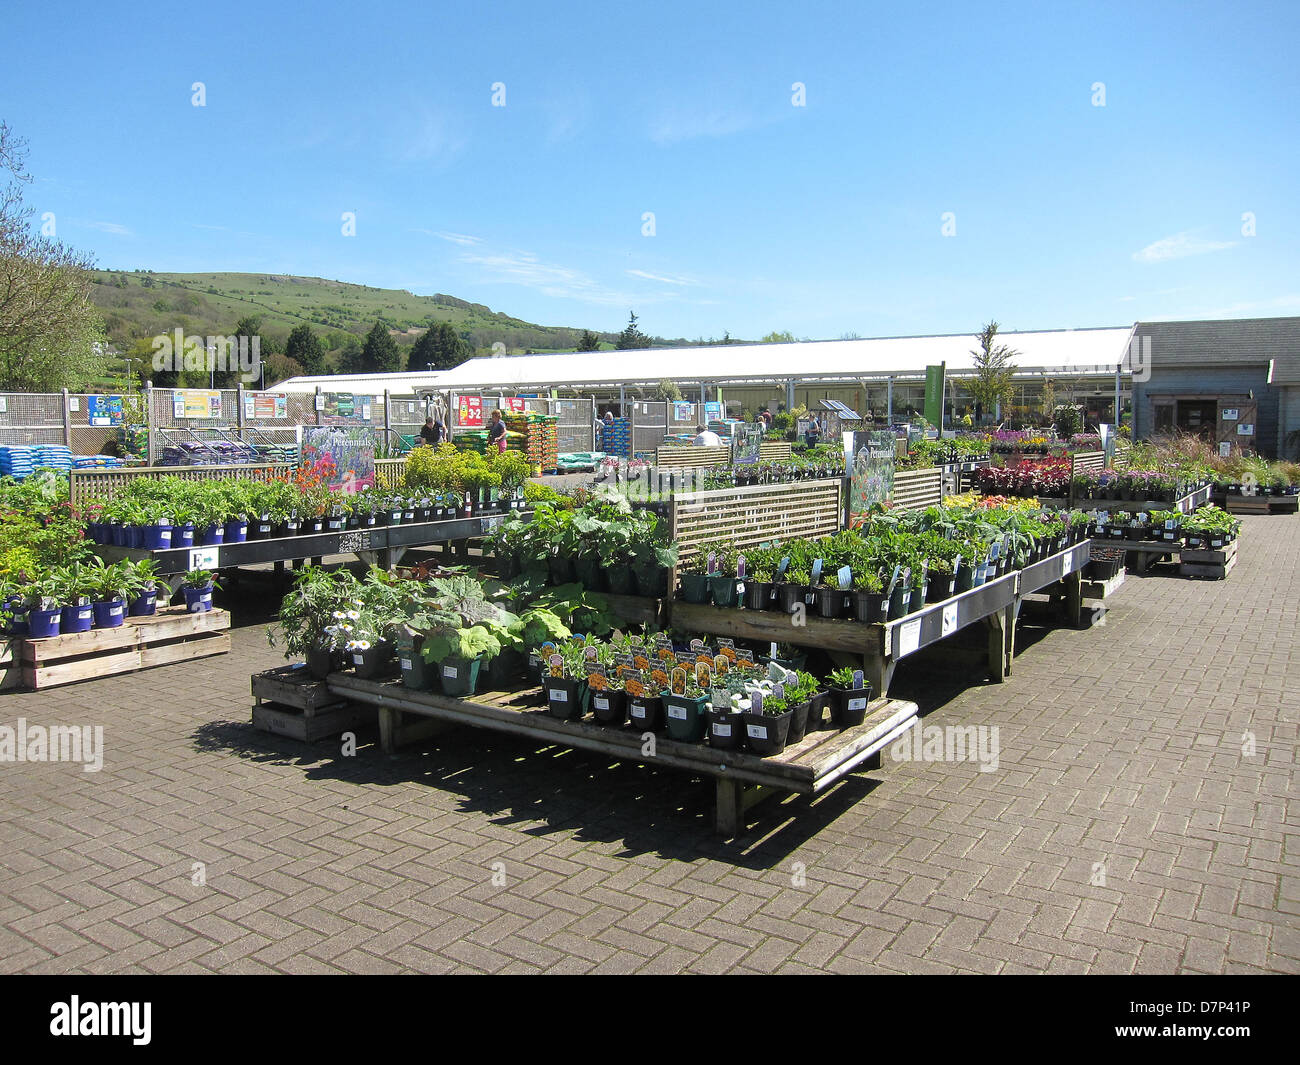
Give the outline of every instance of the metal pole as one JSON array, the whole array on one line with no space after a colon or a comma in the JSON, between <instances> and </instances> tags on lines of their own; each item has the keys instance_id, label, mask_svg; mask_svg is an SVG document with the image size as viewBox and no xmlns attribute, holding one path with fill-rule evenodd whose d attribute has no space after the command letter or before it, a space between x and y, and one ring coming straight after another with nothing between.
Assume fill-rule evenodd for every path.
<instances>
[{"instance_id":1,"label":"metal pole","mask_svg":"<svg viewBox=\"0 0 1300 1065\"><path fill-rule=\"evenodd\" d=\"M384 429L385 445L388 445L392 434L391 423L391 413L390 390L385 388L383 393L384 399Z\"/></svg>"},{"instance_id":2,"label":"metal pole","mask_svg":"<svg viewBox=\"0 0 1300 1065\"><path fill-rule=\"evenodd\" d=\"M887 381L887 415L886 420L888 425L892 427L894 421L893 414L893 379L891 376Z\"/></svg>"},{"instance_id":3,"label":"metal pole","mask_svg":"<svg viewBox=\"0 0 1300 1065\"><path fill-rule=\"evenodd\" d=\"M1122 361L1117 366L1115 377L1114 405L1115 431L1118 433L1121 420L1121 383Z\"/></svg>"}]
</instances>

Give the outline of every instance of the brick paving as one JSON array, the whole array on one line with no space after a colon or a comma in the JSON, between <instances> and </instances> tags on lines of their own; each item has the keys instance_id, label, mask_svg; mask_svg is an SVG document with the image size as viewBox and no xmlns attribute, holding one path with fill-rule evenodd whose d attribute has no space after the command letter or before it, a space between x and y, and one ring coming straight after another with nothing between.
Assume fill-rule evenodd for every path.
<instances>
[{"instance_id":1,"label":"brick paving","mask_svg":"<svg viewBox=\"0 0 1300 1065\"><path fill-rule=\"evenodd\" d=\"M966 763L891 762L820 797L760 808L748 836L727 844L710 835L711 785L685 777L464 729L390 759L366 735L356 756L261 735L249 726L249 674L282 661L256 622L236 629L232 655L47 691L0 696L0 724L103 724L107 749L104 770L93 774L65 764L0 764L0 972L978 972L1217 973L1300 972L1300 833L1291 814L1297 749L1300 519L1246 517L1240 562L1226 583L1132 577L1110 604L1104 624L1084 632L1027 627L1008 683L956 685L941 652L926 652L900 666L894 694L920 702L927 724L998 725L1001 751L996 773ZM250 581L237 606L245 614L266 608L273 597Z\"/></svg>"}]
</instances>

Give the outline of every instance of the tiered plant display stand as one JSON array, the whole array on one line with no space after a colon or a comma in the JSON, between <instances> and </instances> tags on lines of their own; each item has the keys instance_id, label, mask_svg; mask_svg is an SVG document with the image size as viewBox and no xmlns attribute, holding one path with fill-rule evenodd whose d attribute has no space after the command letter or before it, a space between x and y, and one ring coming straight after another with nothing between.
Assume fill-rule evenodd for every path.
<instances>
[{"instance_id":1,"label":"tiered plant display stand","mask_svg":"<svg viewBox=\"0 0 1300 1065\"><path fill-rule=\"evenodd\" d=\"M340 697L378 707L382 750L390 754L408 733L403 716L440 725L464 724L502 732L544 743L596 751L618 760L678 769L715 778L717 790L716 830L729 838L744 830L746 810L772 792L818 794L859 767L878 768L880 751L910 727L919 712L915 703L880 698L870 704L864 724L842 731L814 731L776 757L762 758L747 753L716 750L706 744L679 743L657 733L651 748L641 730L633 726L609 727L590 720L563 721L538 708L540 689L486 693L465 699L405 688L399 681L362 679L348 673L334 673L326 680L330 691Z\"/></svg>"},{"instance_id":2,"label":"tiered plant display stand","mask_svg":"<svg viewBox=\"0 0 1300 1065\"><path fill-rule=\"evenodd\" d=\"M128 618L122 626L36 639L15 639L24 685L37 690L94 678L225 653L230 650L230 614L222 609L188 614L183 606L164 608L152 616Z\"/></svg>"},{"instance_id":3,"label":"tiered plant display stand","mask_svg":"<svg viewBox=\"0 0 1300 1065\"><path fill-rule=\"evenodd\" d=\"M307 742L338 734L345 730L373 723L375 718L373 708L353 703L331 692L326 683L313 677L303 665L299 663L275 668L252 676L252 691L255 701L252 711L252 724L259 730Z\"/></svg>"}]
</instances>

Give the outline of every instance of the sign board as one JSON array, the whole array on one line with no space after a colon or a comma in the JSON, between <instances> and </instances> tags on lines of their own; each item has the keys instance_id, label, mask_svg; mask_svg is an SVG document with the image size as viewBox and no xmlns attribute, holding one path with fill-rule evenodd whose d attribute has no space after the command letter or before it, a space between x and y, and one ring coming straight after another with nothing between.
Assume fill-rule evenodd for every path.
<instances>
[{"instance_id":1,"label":"sign board","mask_svg":"<svg viewBox=\"0 0 1300 1065\"><path fill-rule=\"evenodd\" d=\"M1237 434L1241 436L1253 436L1255 431L1253 423L1243 423L1245 422L1237 424Z\"/></svg>"},{"instance_id":2,"label":"sign board","mask_svg":"<svg viewBox=\"0 0 1300 1065\"><path fill-rule=\"evenodd\" d=\"M689 402L673 401L673 419L677 422L690 422L694 420L694 405Z\"/></svg>"},{"instance_id":3,"label":"sign board","mask_svg":"<svg viewBox=\"0 0 1300 1065\"><path fill-rule=\"evenodd\" d=\"M481 396L459 395L457 399L457 425L462 427L479 428L483 427L483 402Z\"/></svg>"},{"instance_id":4,"label":"sign board","mask_svg":"<svg viewBox=\"0 0 1300 1065\"><path fill-rule=\"evenodd\" d=\"M173 393L173 414L176 419L209 419L218 420L222 418L222 396L220 390L178 390Z\"/></svg>"},{"instance_id":5,"label":"sign board","mask_svg":"<svg viewBox=\"0 0 1300 1065\"><path fill-rule=\"evenodd\" d=\"M733 432L733 463L738 464L755 464L759 462L764 431L763 426L759 423L737 425Z\"/></svg>"},{"instance_id":6,"label":"sign board","mask_svg":"<svg viewBox=\"0 0 1300 1065\"><path fill-rule=\"evenodd\" d=\"M926 367L926 377L924 399L924 416L931 425L942 428L943 418L943 400L945 380L945 362L940 364Z\"/></svg>"},{"instance_id":7,"label":"sign board","mask_svg":"<svg viewBox=\"0 0 1300 1065\"><path fill-rule=\"evenodd\" d=\"M1239 408L1223 408L1221 415L1223 421L1237 421L1239 414Z\"/></svg>"},{"instance_id":8,"label":"sign board","mask_svg":"<svg viewBox=\"0 0 1300 1065\"><path fill-rule=\"evenodd\" d=\"M849 506L849 523L852 528L860 526L869 509L891 498L894 480L896 439L890 431L844 431L842 435L846 470L850 471Z\"/></svg>"},{"instance_id":9,"label":"sign board","mask_svg":"<svg viewBox=\"0 0 1300 1065\"><path fill-rule=\"evenodd\" d=\"M704 416L706 421L720 421L723 415L721 403L716 401L709 401L704 404Z\"/></svg>"},{"instance_id":10,"label":"sign board","mask_svg":"<svg viewBox=\"0 0 1300 1065\"><path fill-rule=\"evenodd\" d=\"M504 400L506 411L518 413L523 413L527 410L524 398L520 397L506 397Z\"/></svg>"},{"instance_id":11,"label":"sign board","mask_svg":"<svg viewBox=\"0 0 1300 1065\"><path fill-rule=\"evenodd\" d=\"M335 425L358 422L369 422L371 418L371 397L367 395L363 396L350 393L331 393L321 393L324 404L318 407L327 423Z\"/></svg>"},{"instance_id":12,"label":"sign board","mask_svg":"<svg viewBox=\"0 0 1300 1065\"><path fill-rule=\"evenodd\" d=\"M375 486L375 435L372 429L362 426L320 426L304 428L302 444L302 460L304 465L314 464L327 457L333 461L333 472L326 481L331 489L351 493Z\"/></svg>"},{"instance_id":13,"label":"sign board","mask_svg":"<svg viewBox=\"0 0 1300 1065\"><path fill-rule=\"evenodd\" d=\"M123 421L123 397L119 395L105 396L87 396L87 403L88 425L93 426L114 426L121 425Z\"/></svg>"},{"instance_id":14,"label":"sign board","mask_svg":"<svg viewBox=\"0 0 1300 1065\"><path fill-rule=\"evenodd\" d=\"M259 419L282 419L287 418L287 394L283 393L259 392L244 392L244 418Z\"/></svg>"}]
</instances>

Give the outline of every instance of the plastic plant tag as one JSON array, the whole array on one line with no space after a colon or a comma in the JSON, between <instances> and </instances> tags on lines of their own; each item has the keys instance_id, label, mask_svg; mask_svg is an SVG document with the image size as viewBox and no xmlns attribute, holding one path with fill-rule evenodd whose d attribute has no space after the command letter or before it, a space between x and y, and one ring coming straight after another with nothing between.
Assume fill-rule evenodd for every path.
<instances>
[{"instance_id":1,"label":"plastic plant tag","mask_svg":"<svg viewBox=\"0 0 1300 1065\"><path fill-rule=\"evenodd\" d=\"M707 557L707 574L712 575L717 571L717 553L711 552Z\"/></svg>"},{"instance_id":2,"label":"plastic plant tag","mask_svg":"<svg viewBox=\"0 0 1300 1065\"><path fill-rule=\"evenodd\" d=\"M704 661L697 661L695 665L695 676L697 684L702 688L710 687L712 671L711 666Z\"/></svg>"},{"instance_id":3,"label":"plastic plant tag","mask_svg":"<svg viewBox=\"0 0 1300 1065\"><path fill-rule=\"evenodd\" d=\"M779 682L774 685L772 692L773 698L785 698L785 688L784 684Z\"/></svg>"},{"instance_id":4,"label":"plastic plant tag","mask_svg":"<svg viewBox=\"0 0 1300 1065\"><path fill-rule=\"evenodd\" d=\"M778 565L777 572L779 575L784 576L790 564L791 559L787 556L781 559Z\"/></svg>"},{"instance_id":5,"label":"plastic plant tag","mask_svg":"<svg viewBox=\"0 0 1300 1065\"><path fill-rule=\"evenodd\" d=\"M839 590L846 590L850 587L852 575L850 566L843 566L837 572L837 579Z\"/></svg>"},{"instance_id":6,"label":"plastic plant tag","mask_svg":"<svg viewBox=\"0 0 1300 1065\"><path fill-rule=\"evenodd\" d=\"M855 690L862 689L864 685L864 676L862 670L855 670L853 674L853 687Z\"/></svg>"},{"instance_id":7,"label":"plastic plant tag","mask_svg":"<svg viewBox=\"0 0 1300 1065\"><path fill-rule=\"evenodd\" d=\"M823 567L823 560L818 558L813 561L811 572L811 583L815 585L819 584Z\"/></svg>"},{"instance_id":8,"label":"plastic plant tag","mask_svg":"<svg viewBox=\"0 0 1300 1065\"><path fill-rule=\"evenodd\" d=\"M763 692L756 690L751 694L751 713L761 713L763 709Z\"/></svg>"},{"instance_id":9,"label":"plastic plant tag","mask_svg":"<svg viewBox=\"0 0 1300 1065\"><path fill-rule=\"evenodd\" d=\"M743 581L746 577L746 563L745 558L742 554L738 559L737 564L737 578Z\"/></svg>"},{"instance_id":10,"label":"plastic plant tag","mask_svg":"<svg viewBox=\"0 0 1300 1065\"><path fill-rule=\"evenodd\" d=\"M734 639L726 637L718 637L715 641L720 651L724 649L734 649Z\"/></svg>"},{"instance_id":11,"label":"plastic plant tag","mask_svg":"<svg viewBox=\"0 0 1300 1065\"><path fill-rule=\"evenodd\" d=\"M589 646L584 649L584 660L590 662L597 660L598 650L595 646Z\"/></svg>"},{"instance_id":12,"label":"plastic plant tag","mask_svg":"<svg viewBox=\"0 0 1300 1065\"><path fill-rule=\"evenodd\" d=\"M720 654L714 657L713 663L714 672L719 675L723 675L728 671L730 664L730 659L725 655Z\"/></svg>"},{"instance_id":13,"label":"plastic plant tag","mask_svg":"<svg viewBox=\"0 0 1300 1065\"><path fill-rule=\"evenodd\" d=\"M561 677L563 674L563 657L557 653L549 656L548 662L551 677Z\"/></svg>"},{"instance_id":14,"label":"plastic plant tag","mask_svg":"<svg viewBox=\"0 0 1300 1065\"><path fill-rule=\"evenodd\" d=\"M962 555L956 555L953 561L953 576L956 577L960 570L962 562Z\"/></svg>"},{"instance_id":15,"label":"plastic plant tag","mask_svg":"<svg viewBox=\"0 0 1300 1065\"><path fill-rule=\"evenodd\" d=\"M988 558L990 562L994 562L1000 557L1002 545L1000 541L996 541L989 546Z\"/></svg>"},{"instance_id":16,"label":"plastic plant tag","mask_svg":"<svg viewBox=\"0 0 1300 1065\"><path fill-rule=\"evenodd\" d=\"M693 638L689 643L690 650L694 651L698 651L703 649L705 645L704 640L700 638Z\"/></svg>"},{"instance_id":17,"label":"plastic plant tag","mask_svg":"<svg viewBox=\"0 0 1300 1065\"><path fill-rule=\"evenodd\" d=\"M1167 530L1171 530L1175 528L1175 519L1171 518L1167 518L1164 524L1164 528Z\"/></svg>"},{"instance_id":18,"label":"plastic plant tag","mask_svg":"<svg viewBox=\"0 0 1300 1065\"><path fill-rule=\"evenodd\" d=\"M894 568L892 576L888 584L887 594L892 594L900 579L902 566L897 563Z\"/></svg>"},{"instance_id":19,"label":"plastic plant tag","mask_svg":"<svg viewBox=\"0 0 1300 1065\"><path fill-rule=\"evenodd\" d=\"M679 696L685 696L687 683L687 673L685 669L679 667L673 670L671 676L671 688L672 694Z\"/></svg>"}]
</instances>

